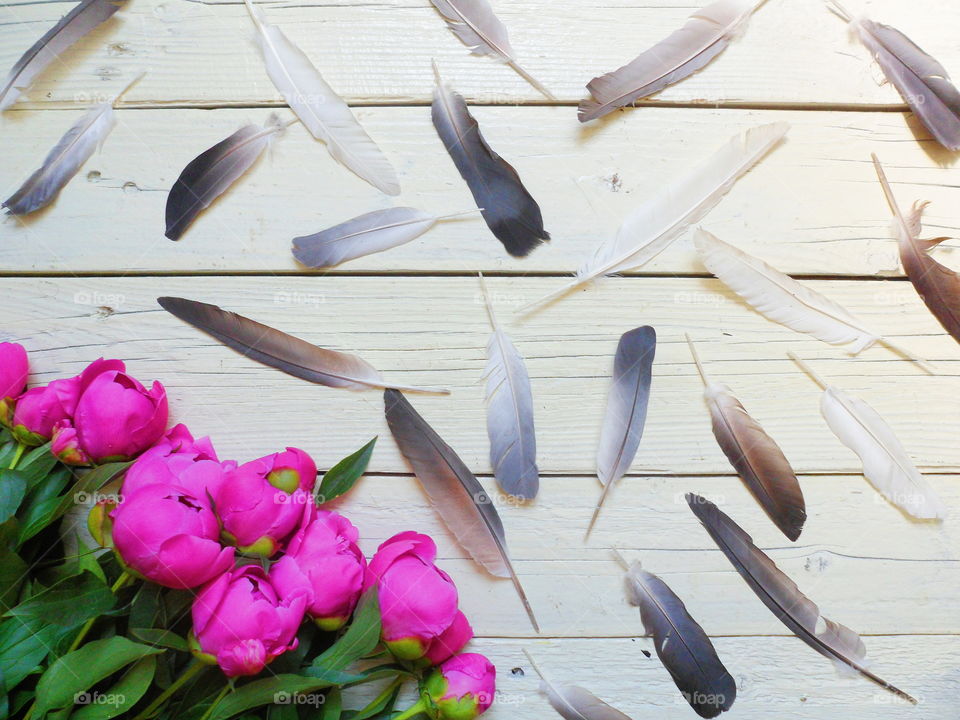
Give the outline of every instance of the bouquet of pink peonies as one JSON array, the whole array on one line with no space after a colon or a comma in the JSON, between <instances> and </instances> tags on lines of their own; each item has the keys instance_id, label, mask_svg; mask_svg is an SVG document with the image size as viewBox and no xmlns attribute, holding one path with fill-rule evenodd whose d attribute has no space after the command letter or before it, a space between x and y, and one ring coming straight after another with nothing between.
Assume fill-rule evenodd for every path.
<instances>
[{"instance_id":1,"label":"bouquet of pink peonies","mask_svg":"<svg viewBox=\"0 0 960 720\"><path fill-rule=\"evenodd\" d=\"M349 491L365 471L376 439L328 470L318 484L316 466L309 454L295 447L244 463L219 459L208 437L196 439L183 424L168 429L167 393L158 381L147 390L118 360L95 360L80 375L26 390L29 360L22 346L0 343L0 519L0 604L0 679L4 689L0 718L105 720L114 717L219 720L242 717L406 720L417 715L446 720L472 720L492 705L496 669L483 655L461 652L473 635L452 579L435 564L436 546L430 537L407 530L387 539L368 562L358 546L359 531L346 517L323 506ZM416 683L416 698L405 711L394 707L407 683ZM92 505L78 533L76 503ZM342 704L352 697L366 699L363 708L347 711ZM374 692L351 689L378 682Z\"/></svg>"}]
</instances>

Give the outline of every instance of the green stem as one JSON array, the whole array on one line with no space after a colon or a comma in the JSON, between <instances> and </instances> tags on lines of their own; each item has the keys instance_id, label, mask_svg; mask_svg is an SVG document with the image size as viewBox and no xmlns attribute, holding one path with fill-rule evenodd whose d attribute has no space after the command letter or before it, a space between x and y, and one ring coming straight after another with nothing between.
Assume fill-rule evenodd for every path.
<instances>
[{"instance_id":1,"label":"green stem","mask_svg":"<svg viewBox=\"0 0 960 720\"><path fill-rule=\"evenodd\" d=\"M427 708L425 699L421 697L415 704L405 711L398 715L393 717L391 720L405 720L421 713L426 712Z\"/></svg>"},{"instance_id":2,"label":"green stem","mask_svg":"<svg viewBox=\"0 0 960 720\"><path fill-rule=\"evenodd\" d=\"M365 707L356 714L361 715L384 704L395 691L402 685L405 680L403 676L398 676L395 680L385 687L381 693Z\"/></svg>"},{"instance_id":3,"label":"green stem","mask_svg":"<svg viewBox=\"0 0 960 720\"><path fill-rule=\"evenodd\" d=\"M208 709L204 713L200 720L208 720L213 713L213 712L227 693L233 689L233 681L229 680L224 686L213 701Z\"/></svg>"},{"instance_id":4,"label":"green stem","mask_svg":"<svg viewBox=\"0 0 960 720\"><path fill-rule=\"evenodd\" d=\"M168 699L176 692L187 682L206 667L206 664L198 660L194 659L184 672L146 708L137 715L133 720L145 720L153 715L163 704Z\"/></svg>"},{"instance_id":5,"label":"green stem","mask_svg":"<svg viewBox=\"0 0 960 720\"><path fill-rule=\"evenodd\" d=\"M84 623L75 639L71 644L67 652L71 652L77 649L90 631L98 618L97 615ZM123 571L111 587L110 589L111 593L115 593L123 587L131 577L130 572Z\"/></svg>"},{"instance_id":6,"label":"green stem","mask_svg":"<svg viewBox=\"0 0 960 720\"><path fill-rule=\"evenodd\" d=\"M19 443L8 469L13 471L21 459L26 449L26 445Z\"/></svg>"}]
</instances>

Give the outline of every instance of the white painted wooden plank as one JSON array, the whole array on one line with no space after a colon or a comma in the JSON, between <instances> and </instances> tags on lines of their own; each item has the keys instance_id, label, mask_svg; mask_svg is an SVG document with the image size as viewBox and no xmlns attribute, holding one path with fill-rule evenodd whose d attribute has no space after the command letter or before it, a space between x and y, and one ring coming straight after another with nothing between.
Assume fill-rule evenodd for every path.
<instances>
[{"instance_id":1,"label":"white painted wooden plank","mask_svg":"<svg viewBox=\"0 0 960 720\"><path fill-rule=\"evenodd\" d=\"M92 95L113 93L127 79L145 68L149 74L127 99L132 103L220 105L278 102L280 97L265 74L251 38L251 24L241 3L234 1L139 0L128 5L110 26L100 29L64 56L62 64L42 78L32 95L35 103L76 103ZM354 103L424 102L432 92L431 59L437 59L453 83L475 100L486 103L541 102L544 98L506 67L487 59L471 57L426 0L378 0L374 2L302 3L284 0L267 4L270 17L308 54L338 92ZM902 104L894 89L878 84L879 73L863 47L849 39L844 25L821 4L770 0L753 17L742 37L704 71L659 95L657 100L692 103ZM578 102L592 76L616 69L681 25L705 0L619 0L586 6L580 0L501 0L493 4L508 27L520 61L564 102ZM865 10L878 20L897 26L956 73L960 73L960 49L954 41L960 7L944 1L848 0L852 11ZM70 7L68 3L21 0L0 6L0 67L6 68Z\"/></svg>"},{"instance_id":2,"label":"white painted wooden plank","mask_svg":"<svg viewBox=\"0 0 960 720\"><path fill-rule=\"evenodd\" d=\"M338 272L572 272L600 241L613 235L623 218L666 181L691 171L739 130L782 119L793 124L787 141L738 183L704 223L719 236L793 274L893 274L900 272L888 212L869 160L871 151L881 155L903 206L921 197L933 201L927 217L931 234L959 233L960 168L940 168L927 153L932 143L918 144L900 114L776 111L653 109L596 131L582 131L563 108L477 108L476 114L491 145L515 165L541 207L553 241L522 261L509 257L478 216L445 223L408 245L345 264ZM186 163L244 123L266 121L267 110L129 110L118 113L121 120L101 152L90 160L52 207L30 218L0 220L0 269L21 272L239 272L286 273L300 271L289 250L292 238L392 204L408 204L438 213L470 209L474 201L435 134L427 108L364 108L358 115L398 169L405 195L392 201L339 165L300 126L293 126L254 169L200 218L178 244L163 238L166 195ZM4 198L16 189L75 118L76 112L11 112L0 118L0 130L8 140L0 180ZM685 236L640 272L659 273L704 273L689 238ZM937 254L955 262L957 250L943 249Z\"/></svg>"},{"instance_id":3,"label":"white painted wooden plank","mask_svg":"<svg viewBox=\"0 0 960 720\"><path fill-rule=\"evenodd\" d=\"M398 383L450 387L453 396L415 396L413 403L475 471L489 472L481 379L489 327L475 278L328 277L324 278L143 278L5 279L0 305L4 334L23 340L33 353L36 382L77 371L101 353L126 359L140 378L160 378L168 385L176 418L214 436L227 455L264 453L287 444L307 446L326 467L379 433L383 438L373 460L374 470L396 472L406 468L388 437L379 392L355 393L310 385L242 357L161 310L154 301L158 295L179 295L215 303L330 348L357 353ZM857 457L834 438L819 415L819 390L785 355L790 349L810 359L821 374L869 402L889 421L916 462L925 470L960 471L958 350L904 281L820 281L810 283L871 325L939 366L941 375L929 376L884 348L868 349L858 358L768 322L724 292L717 281L704 279L612 278L523 320L513 313L517 306L555 288L558 278L490 278L490 287L502 322L527 360L535 398L540 466L545 473L593 473L596 446L617 340L623 332L642 323L655 326L660 336L648 425L634 472L727 473L730 469L712 436L700 384L682 334L689 331L696 338L710 373L729 384L801 472L860 472Z\"/></svg>"}]
</instances>

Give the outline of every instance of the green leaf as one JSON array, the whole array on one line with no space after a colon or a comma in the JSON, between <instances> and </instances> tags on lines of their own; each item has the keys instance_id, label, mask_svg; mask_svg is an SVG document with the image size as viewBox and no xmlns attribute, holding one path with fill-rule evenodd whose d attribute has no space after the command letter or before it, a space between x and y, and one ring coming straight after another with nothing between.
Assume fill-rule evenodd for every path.
<instances>
[{"instance_id":1,"label":"green leaf","mask_svg":"<svg viewBox=\"0 0 960 720\"><path fill-rule=\"evenodd\" d=\"M340 688L332 688L326 695L321 715L319 720L340 720L342 709L342 700Z\"/></svg>"},{"instance_id":2,"label":"green leaf","mask_svg":"<svg viewBox=\"0 0 960 720\"><path fill-rule=\"evenodd\" d=\"M0 472L0 523L4 523L15 515L26 493L27 485L26 479L17 471L4 470Z\"/></svg>"},{"instance_id":3,"label":"green leaf","mask_svg":"<svg viewBox=\"0 0 960 720\"><path fill-rule=\"evenodd\" d=\"M45 478L44 482L40 483L33 488L25 500L19 514L21 525L18 541L20 545L27 539L38 533L52 522L52 516L61 501L60 494L71 480L71 472L68 468L62 467Z\"/></svg>"},{"instance_id":4,"label":"green leaf","mask_svg":"<svg viewBox=\"0 0 960 720\"><path fill-rule=\"evenodd\" d=\"M0 611L4 611L16 604L18 592L21 585L27 577L29 569L25 561L12 549L5 543L0 543ZM16 519L11 519L8 524L16 525Z\"/></svg>"},{"instance_id":5,"label":"green leaf","mask_svg":"<svg viewBox=\"0 0 960 720\"><path fill-rule=\"evenodd\" d=\"M114 608L116 598L104 582L90 572L83 572L72 577L67 578L44 590L6 612L6 617L18 617L24 620L35 618L63 627L75 627Z\"/></svg>"},{"instance_id":6,"label":"green leaf","mask_svg":"<svg viewBox=\"0 0 960 720\"><path fill-rule=\"evenodd\" d=\"M85 699L90 700L89 704L83 704L70 715L71 720L108 720L125 712L136 704L150 688L156 669L156 657L148 656L138 661L120 677L116 684L104 693L84 693Z\"/></svg>"},{"instance_id":7,"label":"green leaf","mask_svg":"<svg viewBox=\"0 0 960 720\"><path fill-rule=\"evenodd\" d=\"M379 438L375 437L360 449L342 460L325 473L316 494L317 504L324 504L348 492L365 472L368 465L376 442Z\"/></svg>"},{"instance_id":8,"label":"green leaf","mask_svg":"<svg viewBox=\"0 0 960 720\"><path fill-rule=\"evenodd\" d=\"M380 612L376 585L367 590L361 597L354 615L354 619L345 632L332 646L314 660L313 664L305 671L308 676L327 670L342 671L354 662L372 652L380 642L381 628Z\"/></svg>"},{"instance_id":9,"label":"green leaf","mask_svg":"<svg viewBox=\"0 0 960 720\"><path fill-rule=\"evenodd\" d=\"M147 656L159 654L162 650L133 642L124 637L116 636L108 639L89 642L80 648L61 657L51 664L38 681L36 690L37 704L32 718L42 718L48 711L66 707L72 704L76 695L84 692L122 668Z\"/></svg>"},{"instance_id":10,"label":"green leaf","mask_svg":"<svg viewBox=\"0 0 960 720\"><path fill-rule=\"evenodd\" d=\"M331 686L330 682L321 679L290 674L283 674L251 682L238 688L221 700L208 720L225 720L249 709L273 703L284 704L287 699L294 695L312 693Z\"/></svg>"},{"instance_id":11,"label":"green leaf","mask_svg":"<svg viewBox=\"0 0 960 720\"><path fill-rule=\"evenodd\" d=\"M174 632L169 630L150 628L131 628L130 633L139 640L157 647L161 647L183 652L189 652L189 647L187 641L182 637Z\"/></svg>"},{"instance_id":12,"label":"green leaf","mask_svg":"<svg viewBox=\"0 0 960 720\"><path fill-rule=\"evenodd\" d=\"M50 442L27 453L16 467L16 472L22 474L28 485L28 489L32 489L41 481L49 475L58 462L56 457L50 452Z\"/></svg>"},{"instance_id":13,"label":"green leaf","mask_svg":"<svg viewBox=\"0 0 960 720\"><path fill-rule=\"evenodd\" d=\"M0 673L2 673L6 691L10 692L43 660L62 635L66 633L67 629L46 623L43 619L34 618L26 621L19 618L11 618L0 623Z\"/></svg>"}]
</instances>

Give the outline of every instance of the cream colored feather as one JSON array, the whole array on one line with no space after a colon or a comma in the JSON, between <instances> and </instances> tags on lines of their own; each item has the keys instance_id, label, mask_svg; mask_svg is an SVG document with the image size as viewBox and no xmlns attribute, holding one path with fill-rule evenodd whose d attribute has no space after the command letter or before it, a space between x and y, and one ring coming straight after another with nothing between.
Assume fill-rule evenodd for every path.
<instances>
[{"instance_id":1,"label":"cream colored feather","mask_svg":"<svg viewBox=\"0 0 960 720\"><path fill-rule=\"evenodd\" d=\"M257 41L263 55L267 73L286 102L316 139L325 142L330 153L336 160L372 185L389 195L399 195L400 187L395 171L379 148L367 134L353 115L348 105L333 91L301 49L292 43L279 28L268 23L263 13L252 5L251 0L244 0L257 29Z\"/></svg>"},{"instance_id":2,"label":"cream colored feather","mask_svg":"<svg viewBox=\"0 0 960 720\"><path fill-rule=\"evenodd\" d=\"M628 716L598 698L589 691L581 687L573 685L560 686L553 683L541 670L528 651L524 648L524 653L541 680L540 690L547 698L554 710L566 720L631 720Z\"/></svg>"},{"instance_id":3,"label":"cream colored feather","mask_svg":"<svg viewBox=\"0 0 960 720\"><path fill-rule=\"evenodd\" d=\"M782 140L789 128L786 122L777 122L752 128L735 136L697 168L668 184L625 219L615 237L601 244L577 272L577 278L557 291L525 307L531 307L558 297L599 277L640 267L653 259L693 224L702 219L725 196L735 182Z\"/></svg>"}]
</instances>

